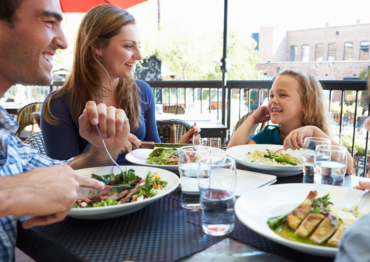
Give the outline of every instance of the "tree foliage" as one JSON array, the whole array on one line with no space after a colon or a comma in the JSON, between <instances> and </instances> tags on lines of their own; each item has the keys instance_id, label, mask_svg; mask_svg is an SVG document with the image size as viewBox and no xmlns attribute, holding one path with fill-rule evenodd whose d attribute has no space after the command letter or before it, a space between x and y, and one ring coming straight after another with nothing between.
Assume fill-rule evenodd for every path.
<instances>
[{"instance_id":1,"label":"tree foliage","mask_svg":"<svg viewBox=\"0 0 370 262\"><path fill-rule=\"evenodd\" d=\"M222 55L222 34L218 33L199 33L178 28L176 24L172 24L163 28L154 39L149 40L143 44L142 53L144 57L148 57L154 54L162 60L162 64L175 73L178 80L222 80L222 75L219 65ZM229 61L230 67L227 77L230 80L241 80L256 79L261 75L254 67L259 61L258 51L255 50L256 42L251 38L244 37L235 31L228 34L228 52L227 57Z\"/></svg>"}]
</instances>

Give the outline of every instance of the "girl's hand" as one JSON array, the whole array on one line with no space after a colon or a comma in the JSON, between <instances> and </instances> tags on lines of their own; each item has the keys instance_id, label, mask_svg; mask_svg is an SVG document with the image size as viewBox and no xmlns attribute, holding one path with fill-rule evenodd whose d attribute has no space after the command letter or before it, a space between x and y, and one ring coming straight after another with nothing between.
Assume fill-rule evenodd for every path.
<instances>
[{"instance_id":1,"label":"girl's hand","mask_svg":"<svg viewBox=\"0 0 370 262\"><path fill-rule=\"evenodd\" d=\"M198 127L192 126L192 128L180 139L179 143L188 143L192 144L193 140L192 142L193 134L195 133L194 139L194 143L195 145L199 145L200 143L200 139L201 137L199 133L201 132L201 129Z\"/></svg>"},{"instance_id":2,"label":"girl's hand","mask_svg":"<svg viewBox=\"0 0 370 262\"><path fill-rule=\"evenodd\" d=\"M262 105L255 110L251 116L255 121L255 123L262 123L270 120L270 115L268 107Z\"/></svg>"},{"instance_id":3,"label":"girl's hand","mask_svg":"<svg viewBox=\"0 0 370 262\"><path fill-rule=\"evenodd\" d=\"M354 187L356 189L362 190L369 189L370 191L370 182L365 181L361 181L358 183L360 184Z\"/></svg>"},{"instance_id":4,"label":"girl's hand","mask_svg":"<svg viewBox=\"0 0 370 262\"><path fill-rule=\"evenodd\" d=\"M289 133L289 134L284 140L283 146L286 151L289 146L292 150L298 150L304 146L304 139L307 137L313 137L314 135L314 128L310 126L306 126L299 128L295 129Z\"/></svg>"}]
</instances>

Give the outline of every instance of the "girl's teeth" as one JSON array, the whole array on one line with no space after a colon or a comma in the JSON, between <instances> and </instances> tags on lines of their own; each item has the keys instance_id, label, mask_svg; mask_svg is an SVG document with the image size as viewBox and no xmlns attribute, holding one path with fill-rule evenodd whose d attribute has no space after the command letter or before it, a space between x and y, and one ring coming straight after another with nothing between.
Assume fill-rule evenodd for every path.
<instances>
[{"instance_id":1,"label":"girl's teeth","mask_svg":"<svg viewBox=\"0 0 370 262\"><path fill-rule=\"evenodd\" d=\"M47 60L51 61L53 57L53 56L47 54L43 54L42 57Z\"/></svg>"}]
</instances>

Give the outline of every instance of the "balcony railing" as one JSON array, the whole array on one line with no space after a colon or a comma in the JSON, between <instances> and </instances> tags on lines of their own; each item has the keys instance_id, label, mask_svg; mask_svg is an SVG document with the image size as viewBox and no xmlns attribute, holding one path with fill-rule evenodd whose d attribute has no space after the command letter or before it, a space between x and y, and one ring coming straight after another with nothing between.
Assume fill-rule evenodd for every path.
<instances>
[{"instance_id":1,"label":"balcony railing","mask_svg":"<svg viewBox=\"0 0 370 262\"><path fill-rule=\"evenodd\" d=\"M152 87L158 111L164 105L174 105L178 104L183 105L186 109L188 114L207 114L212 119L217 119L221 122L222 114L225 114L225 124L229 131L231 137L234 124L245 114L261 105L268 97L269 90L272 85L272 81L228 81L227 86L225 90L226 98L225 112L222 112L222 93L221 81L156 81L147 83ZM365 174L364 170L364 166L368 159L368 133L363 125L363 121L369 114L369 101L367 93L366 81L320 81L323 85L328 107L329 107L333 117L332 122L332 131L337 141L345 145L356 158L356 171ZM27 103L44 101L49 92L57 89L63 85L63 82L55 82L50 86L41 87L33 86L25 86L25 88L17 85L8 90L4 96L6 98L16 98L17 93L21 92ZM356 153L362 156L355 156Z\"/></svg>"}]
</instances>

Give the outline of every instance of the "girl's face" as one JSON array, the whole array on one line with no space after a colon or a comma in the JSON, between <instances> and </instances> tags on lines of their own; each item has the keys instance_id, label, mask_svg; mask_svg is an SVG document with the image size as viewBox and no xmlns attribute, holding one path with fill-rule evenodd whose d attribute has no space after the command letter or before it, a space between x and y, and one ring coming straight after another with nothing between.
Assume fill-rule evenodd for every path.
<instances>
[{"instance_id":1,"label":"girl's face","mask_svg":"<svg viewBox=\"0 0 370 262\"><path fill-rule=\"evenodd\" d=\"M274 82L270 91L270 99L268 105L270 115L272 123L276 124L287 125L297 125L302 124L303 114L304 111L303 104L300 93L301 89L298 81L293 77L288 75L284 75L277 78Z\"/></svg>"},{"instance_id":2,"label":"girl's face","mask_svg":"<svg viewBox=\"0 0 370 262\"><path fill-rule=\"evenodd\" d=\"M142 59L142 57L139 49L140 47L140 39L138 30L135 24L129 24L122 27L117 35L111 38L109 44L106 48L102 49L95 49L96 54L101 57L101 62L105 68L108 72L112 80L119 78L134 78L134 71L136 62Z\"/></svg>"}]
</instances>

